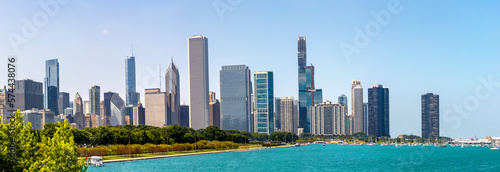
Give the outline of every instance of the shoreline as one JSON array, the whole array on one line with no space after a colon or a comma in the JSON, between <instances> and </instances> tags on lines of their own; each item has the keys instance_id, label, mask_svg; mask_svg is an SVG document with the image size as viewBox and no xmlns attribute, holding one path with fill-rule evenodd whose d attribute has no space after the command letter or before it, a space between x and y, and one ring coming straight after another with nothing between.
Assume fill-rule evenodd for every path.
<instances>
[{"instance_id":1,"label":"shoreline","mask_svg":"<svg viewBox=\"0 0 500 172\"><path fill-rule=\"evenodd\" d=\"M155 159L166 158L181 157L185 156L202 155L213 154L222 153L239 152L250 151L266 149L278 148L293 147L295 147L293 145L289 146L287 144L287 146L267 147L250 148L246 149L237 149L223 150L206 152L186 153L182 154L166 155L162 155L149 157L129 158L119 159L107 160L103 160L103 163L124 162L129 161L144 160Z\"/></svg>"}]
</instances>

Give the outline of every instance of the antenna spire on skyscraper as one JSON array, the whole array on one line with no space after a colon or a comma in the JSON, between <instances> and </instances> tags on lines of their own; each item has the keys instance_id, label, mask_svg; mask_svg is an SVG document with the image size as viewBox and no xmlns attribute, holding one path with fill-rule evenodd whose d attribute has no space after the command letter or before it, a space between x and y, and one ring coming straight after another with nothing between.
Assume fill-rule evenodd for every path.
<instances>
[{"instance_id":1,"label":"antenna spire on skyscraper","mask_svg":"<svg viewBox=\"0 0 500 172\"><path fill-rule=\"evenodd\" d=\"M131 46L131 56L133 57L134 56L133 53L133 43Z\"/></svg>"}]
</instances>

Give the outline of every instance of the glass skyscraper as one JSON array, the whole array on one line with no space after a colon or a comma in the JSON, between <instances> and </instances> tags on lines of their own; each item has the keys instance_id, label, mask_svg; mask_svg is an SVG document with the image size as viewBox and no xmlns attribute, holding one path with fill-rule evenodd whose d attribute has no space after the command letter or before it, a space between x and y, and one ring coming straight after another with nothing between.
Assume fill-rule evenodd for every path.
<instances>
[{"instance_id":1,"label":"glass skyscraper","mask_svg":"<svg viewBox=\"0 0 500 172\"><path fill-rule=\"evenodd\" d=\"M180 77L179 72L177 66L173 63L173 59L172 58L171 62L166 71L165 78L165 88L167 99L167 119L168 117L167 125L173 125L175 124L180 125L180 93Z\"/></svg>"},{"instance_id":2,"label":"glass skyscraper","mask_svg":"<svg viewBox=\"0 0 500 172\"><path fill-rule=\"evenodd\" d=\"M371 88L368 88L368 100L369 118L368 135L373 135L378 137L383 136L390 137L389 126L389 89L381 85L375 85Z\"/></svg>"},{"instance_id":3,"label":"glass skyscraper","mask_svg":"<svg viewBox=\"0 0 500 172\"><path fill-rule=\"evenodd\" d=\"M46 65L44 83L45 84L44 91L44 107L45 109L49 109L55 113L53 114L59 114L58 109L59 86L59 66L58 59L53 59L49 60L46 60Z\"/></svg>"},{"instance_id":4,"label":"glass skyscraper","mask_svg":"<svg viewBox=\"0 0 500 172\"><path fill-rule=\"evenodd\" d=\"M220 73L220 97L221 101L220 105L221 119L221 129L233 129L243 131L250 131L249 128L254 126L250 126L251 100L252 86L250 72L248 66L244 65L230 65L226 66L222 66Z\"/></svg>"},{"instance_id":5,"label":"glass skyscraper","mask_svg":"<svg viewBox=\"0 0 500 172\"><path fill-rule=\"evenodd\" d=\"M271 134L274 130L274 119L273 115L274 109L274 100L273 71L259 71L254 73L254 91L255 89L254 98L254 128L254 132Z\"/></svg>"},{"instance_id":6,"label":"glass skyscraper","mask_svg":"<svg viewBox=\"0 0 500 172\"><path fill-rule=\"evenodd\" d=\"M135 58L132 53L132 56L128 57L125 61L125 74L126 100L126 105L129 106L137 106L137 103L140 98L140 94L136 91L136 82L135 63Z\"/></svg>"},{"instance_id":7,"label":"glass skyscraper","mask_svg":"<svg viewBox=\"0 0 500 172\"><path fill-rule=\"evenodd\" d=\"M323 102L322 97L322 89L315 89L314 80L314 66L311 64L310 66L306 66L307 60L306 41L306 37L298 37L298 74L299 96L299 128L303 128L304 132L310 133L310 107L313 105L318 104Z\"/></svg>"},{"instance_id":8,"label":"glass skyscraper","mask_svg":"<svg viewBox=\"0 0 500 172\"><path fill-rule=\"evenodd\" d=\"M100 87L96 85L97 86L93 86L90 90L89 88L89 98L90 108L89 113L93 114L100 115Z\"/></svg>"}]
</instances>

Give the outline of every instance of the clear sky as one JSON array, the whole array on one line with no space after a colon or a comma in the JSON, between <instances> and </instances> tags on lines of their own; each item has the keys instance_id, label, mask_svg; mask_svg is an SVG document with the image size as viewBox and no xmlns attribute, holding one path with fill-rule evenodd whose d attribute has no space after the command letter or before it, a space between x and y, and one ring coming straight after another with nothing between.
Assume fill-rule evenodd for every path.
<instances>
[{"instance_id":1,"label":"clear sky","mask_svg":"<svg viewBox=\"0 0 500 172\"><path fill-rule=\"evenodd\" d=\"M59 58L60 67L60 91L69 92L72 100L76 92L80 92L84 100L88 100L88 89L95 84L101 86L101 93L109 91L118 92L124 99L125 87L125 58L131 54L131 45L134 44L134 55L136 59L137 87L143 101L145 88L159 87L159 65L161 65L162 87L164 91L163 76L171 58L179 67L181 78L181 101L188 102L187 61L187 37L200 34L207 37L209 42L210 90L219 93L219 71L222 65L244 64L250 66L251 71L272 70L275 75L275 97L289 96L298 97L297 73L297 36L307 36L308 63L315 65L316 87L323 89L323 99L337 101L339 95L345 94L350 98L351 79L360 80L364 89L364 100L367 101L367 88L378 83L390 88L390 133L394 137L400 134L421 134L421 95L430 92L440 94L441 136L468 138L476 136L482 138L487 135L500 136L500 72L499 48L500 28L500 1L490 1L481 3L466 1L412 1L408 0L394 1L268 1L228 0L140 1L71 1L46 8L37 1L20 1L0 0L0 55L3 59L15 54L18 59L18 79L28 78L43 83L45 59ZM6 68L1 69L0 84L5 86L7 79ZM351 46L352 55L347 56L341 47ZM0 65L7 66L7 60L0 60ZM389 14L380 16L371 14Z\"/></svg>"}]
</instances>

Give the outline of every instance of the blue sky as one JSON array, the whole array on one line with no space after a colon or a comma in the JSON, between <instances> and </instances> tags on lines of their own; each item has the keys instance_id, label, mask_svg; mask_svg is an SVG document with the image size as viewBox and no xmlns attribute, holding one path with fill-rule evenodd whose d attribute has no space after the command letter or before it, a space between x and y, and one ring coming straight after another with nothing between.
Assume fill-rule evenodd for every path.
<instances>
[{"instance_id":1,"label":"blue sky","mask_svg":"<svg viewBox=\"0 0 500 172\"><path fill-rule=\"evenodd\" d=\"M498 41L500 37L499 9L500 2L474 3L466 1L313 1L234 1L218 0L196 1L149 1L140 3L133 1L70 1L59 5L57 11L49 15L37 1L14 1L0 0L0 56L4 58L15 54L18 59L18 79L29 78L42 83L44 76L44 60L58 58L60 65L60 91L69 92L72 98L79 91L84 99L88 99L88 89L95 84L101 86L101 92L111 91L118 92L124 99L124 59L131 54L132 43L136 59L137 87L143 100L144 88L159 87L158 69L160 64L162 78L172 56L180 70L181 78L181 101L188 102L187 75L187 38L198 34L206 36L209 41L210 90L219 93L219 71L222 65L247 64L252 71L271 70L275 72L275 96L297 96L297 36L307 36L308 63L316 67L316 88L323 88L323 99L337 101L338 95L345 94L350 98L351 79L361 80L366 100L368 88L378 83L390 88L390 132L393 137L402 134L421 134L420 124L420 95L430 92L440 94L441 135L462 138L491 136L500 136L500 126L496 124L500 119L500 88L495 82L500 82ZM368 36L369 42L347 59L340 47L343 43L353 45L357 28L366 33L367 25L373 36ZM383 27L371 13L389 12L391 19ZM36 32L22 33L27 21L32 22L34 15L37 21ZM25 40L17 46L11 43L14 34ZM0 78L4 86L7 79L5 70ZM389 11L394 3L399 11L395 14ZM487 80L491 77L490 84L484 84L480 79ZM6 60L1 60L0 65L6 66ZM462 107L463 113L454 106ZM217 13L222 6L223 13Z\"/></svg>"}]
</instances>

